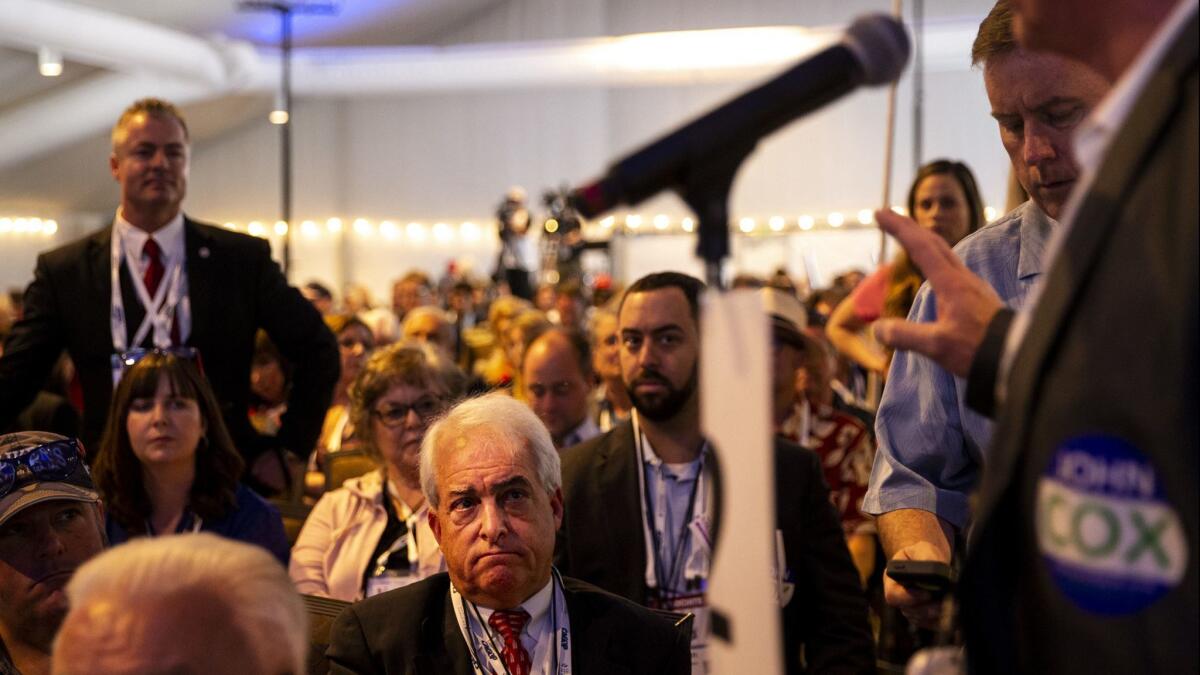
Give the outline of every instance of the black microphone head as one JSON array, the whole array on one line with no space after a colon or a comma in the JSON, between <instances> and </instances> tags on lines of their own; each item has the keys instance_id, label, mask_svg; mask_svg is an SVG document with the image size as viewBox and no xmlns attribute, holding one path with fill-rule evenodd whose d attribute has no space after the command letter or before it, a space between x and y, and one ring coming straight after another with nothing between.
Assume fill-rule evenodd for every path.
<instances>
[{"instance_id":1,"label":"black microphone head","mask_svg":"<svg viewBox=\"0 0 1200 675\"><path fill-rule=\"evenodd\" d=\"M853 53L863 69L864 78L862 84L874 86L890 83L900 76L909 58L910 44L907 33L902 23L893 17L885 14L868 14L856 19L847 30L843 37L842 43Z\"/></svg>"}]
</instances>

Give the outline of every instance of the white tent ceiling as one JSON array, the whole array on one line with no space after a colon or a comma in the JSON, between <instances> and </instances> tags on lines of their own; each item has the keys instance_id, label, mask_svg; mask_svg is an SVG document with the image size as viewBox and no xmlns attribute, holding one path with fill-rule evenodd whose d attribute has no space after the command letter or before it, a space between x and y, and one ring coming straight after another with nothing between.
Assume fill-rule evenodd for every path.
<instances>
[{"instance_id":1,"label":"white tent ceiling","mask_svg":"<svg viewBox=\"0 0 1200 675\"><path fill-rule=\"evenodd\" d=\"M103 133L127 102L149 92L184 103L197 143L219 135L269 110L278 75L278 19L268 13L240 13L234 0L2 0L0 8L0 204L68 210L110 187L104 173L95 170L97 156L104 155ZM694 47L679 41L652 47L654 53L756 54L761 58L687 64L658 70L644 67L645 45L589 35L521 43L451 44L446 37L479 15L520 0L331 0L338 14L296 17L295 89L301 97L339 97L507 87L588 86L658 82L674 77L693 82L727 73L767 72L836 36L838 28L828 22L888 4L869 0L805 0L795 23L828 27L814 31L781 26L773 43L754 35L753 49L738 49L747 39L736 31L697 36L706 42ZM990 4L987 0L930 0L927 15L932 19L925 56L933 69L941 58L961 60L964 41L969 42L975 26L954 17ZM64 53L66 66L61 77L47 78L37 75L37 49L48 45ZM680 27L654 25L645 31ZM717 28L712 25L682 26L686 28Z\"/></svg>"}]
</instances>

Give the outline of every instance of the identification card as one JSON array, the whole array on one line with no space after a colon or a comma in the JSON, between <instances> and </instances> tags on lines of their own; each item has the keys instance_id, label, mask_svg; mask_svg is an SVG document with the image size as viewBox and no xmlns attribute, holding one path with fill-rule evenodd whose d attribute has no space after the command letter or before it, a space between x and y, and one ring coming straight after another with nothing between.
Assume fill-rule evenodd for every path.
<instances>
[{"instance_id":1,"label":"identification card","mask_svg":"<svg viewBox=\"0 0 1200 675\"><path fill-rule=\"evenodd\" d=\"M372 597L376 595L412 584L419 580L419 577L415 575L380 575L382 576L371 577L367 580L367 584L365 594L366 597Z\"/></svg>"}]
</instances>

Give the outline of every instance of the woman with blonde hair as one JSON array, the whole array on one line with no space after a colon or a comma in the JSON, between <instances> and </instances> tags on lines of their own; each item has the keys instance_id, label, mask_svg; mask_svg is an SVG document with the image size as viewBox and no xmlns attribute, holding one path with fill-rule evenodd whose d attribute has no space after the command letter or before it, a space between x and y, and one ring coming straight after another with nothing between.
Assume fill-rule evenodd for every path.
<instances>
[{"instance_id":1,"label":"woman with blonde hair","mask_svg":"<svg viewBox=\"0 0 1200 675\"><path fill-rule=\"evenodd\" d=\"M419 456L421 444L430 422L463 394L467 378L448 356L430 345L408 341L387 346L373 353L352 385L350 422L359 431L360 447L377 460L380 469L346 481L343 486L322 496L307 519L293 548L289 573L301 593L353 601L417 581L445 568L440 550L426 520L427 506L419 483Z\"/></svg>"}]
</instances>

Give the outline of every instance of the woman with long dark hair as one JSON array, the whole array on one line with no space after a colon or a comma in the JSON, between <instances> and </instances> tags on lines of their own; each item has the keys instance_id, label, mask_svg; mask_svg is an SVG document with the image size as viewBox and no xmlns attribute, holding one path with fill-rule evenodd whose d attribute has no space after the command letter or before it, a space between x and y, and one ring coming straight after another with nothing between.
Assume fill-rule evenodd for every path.
<instances>
[{"instance_id":1,"label":"woman with long dark hair","mask_svg":"<svg viewBox=\"0 0 1200 675\"><path fill-rule=\"evenodd\" d=\"M828 338L839 351L865 368L885 375L891 356L872 341L866 334L866 328L880 317L906 317L924 278L905 252L901 251L892 263L884 265L861 282L848 297L835 308L826 326ZM984 209L974 176L964 163L940 158L926 164L919 169L908 194L907 211L917 223L938 233L952 246L985 224Z\"/></svg>"},{"instance_id":2,"label":"woman with long dark hair","mask_svg":"<svg viewBox=\"0 0 1200 675\"><path fill-rule=\"evenodd\" d=\"M263 546L286 565L290 551L278 510L239 482L244 464L226 429L213 392L190 356L155 350L128 368L117 386L94 468L95 481L106 508L106 528L111 544L118 544L133 537L204 531Z\"/></svg>"}]
</instances>

